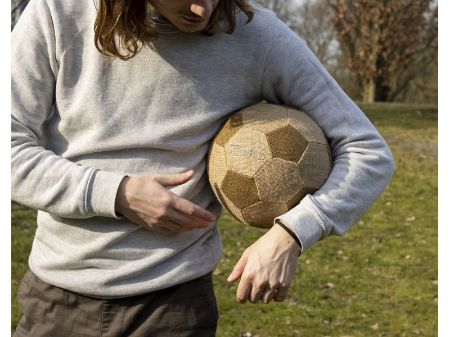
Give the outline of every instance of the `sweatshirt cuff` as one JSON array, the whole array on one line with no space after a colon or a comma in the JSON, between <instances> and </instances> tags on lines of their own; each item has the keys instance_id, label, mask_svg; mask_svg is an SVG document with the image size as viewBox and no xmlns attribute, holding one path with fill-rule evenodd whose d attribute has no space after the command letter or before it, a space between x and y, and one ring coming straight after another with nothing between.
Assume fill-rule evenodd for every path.
<instances>
[{"instance_id":1,"label":"sweatshirt cuff","mask_svg":"<svg viewBox=\"0 0 450 337\"><path fill-rule=\"evenodd\" d=\"M320 240L326 236L326 229L324 223L316 211L314 202L312 200L310 195L307 195L299 204L287 212L275 218L275 221L281 221L285 226L289 227L298 238L302 246L302 253L304 252L316 242Z\"/></svg>"},{"instance_id":2,"label":"sweatshirt cuff","mask_svg":"<svg viewBox=\"0 0 450 337\"><path fill-rule=\"evenodd\" d=\"M93 213L96 216L113 217L117 219L121 219L124 218L115 213L115 204L117 192L120 184L126 175L105 171L96 170L92 175L86 199L86 208L89 213Z\"/></svg>"}]
</instances>

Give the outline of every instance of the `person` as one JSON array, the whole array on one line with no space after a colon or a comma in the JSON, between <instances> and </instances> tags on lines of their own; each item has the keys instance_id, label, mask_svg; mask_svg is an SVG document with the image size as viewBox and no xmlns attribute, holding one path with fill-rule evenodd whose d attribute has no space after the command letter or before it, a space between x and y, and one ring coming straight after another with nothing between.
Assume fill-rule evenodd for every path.
<instances>
[{"instance_id":1,"label":"person","mask_svg":"<svg viewBox=\"0 0 450 337\"><path fill-rule=\"evenodd\" d=\"M274 219L274 226L246 249L228 278L229 282L239 281L236 296L239 303L285 301L300 253L330 235L342 235L363 215L390 181L394 168L392 155L385 141L360 109L340 88L301 39L271 11L246 0L83 0L77 1L31 0L12 33L12 199L38 211L37 227L29 260L29 271L21 282L19 298L23 316L16 330L16 336L215 336L218 317L211 273L221 258L223 250L217 226L221 208L208 183L206 169L206 156L210 142L221 126L235 111L264 100L274 104L283 104L303 110L322 127L330 143L334 166L323 187L306 197L290 211Z\"/></svg>"}]
</instances>

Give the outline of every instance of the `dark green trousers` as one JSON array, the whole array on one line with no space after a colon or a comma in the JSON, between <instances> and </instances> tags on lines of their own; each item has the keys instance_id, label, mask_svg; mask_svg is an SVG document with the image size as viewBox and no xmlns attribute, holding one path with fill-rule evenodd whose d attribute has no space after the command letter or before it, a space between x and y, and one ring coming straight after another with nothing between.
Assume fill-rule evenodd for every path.
<instances>
[{"instance_id":1,"label":"dark green trousers","mask_svg":"<svg viewBox=\"0 0 450 337\"><path fill-rule=\"evenodd\" d=\"M218 318L217 305L212 286L211 273L197 279L162 290L142 295L117 299L98 299L77 294L54 286L42 281L29 270L22 281L19 290L19 301L23 314L22 318L15 332L15 337L148 337L210 337L215 336Z\"/></svg>"}]
</instances>

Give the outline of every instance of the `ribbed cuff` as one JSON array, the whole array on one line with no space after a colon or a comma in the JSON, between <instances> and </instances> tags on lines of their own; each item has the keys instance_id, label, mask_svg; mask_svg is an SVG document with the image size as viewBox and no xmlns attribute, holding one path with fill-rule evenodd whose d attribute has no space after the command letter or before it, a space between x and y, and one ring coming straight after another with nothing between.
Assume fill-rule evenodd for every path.
<instances>
[{"instance_id":1,"label":"ribbed cuff","mask_svg":"<svg viewBox=\"0 0 450 337\"><path fill-rule=\"evenodd\" d=\"M117 219L123 218L115 213L115 205L116 197L119 186L125 175L104 171L96 170L92 175L87 193L86 202L86 208L89 213L92 213L97 216L113 217Z\"/></svg>"},{"instance_id":2,"label":"ribbed cuff","mask_svg":"<svg viewBox=\"0 0 450 337\"><path fill-rule=\"evenodd\" d=\"M303 248L301 243L296 234L291 230L289 226L283 223L280 219L276 219L274 222L280 226L290 234L300 248L299 257L303 252Z\"/></svg>"},{"instance_id":3,"label":"ribbed cuff","mask_svg":"<svg viewBox=\"0 0 450 337\"><path fill-rule=\"evenodd\" d=\"M325 237L326 233L325 225L315 210L315 205L310 196L308 194L298 205L286 213L275 218L275 221L281 221L285 226L289 227L298 238L302 247L302 253L304 252L316 242Z\"/></svg>"}]
</instances>

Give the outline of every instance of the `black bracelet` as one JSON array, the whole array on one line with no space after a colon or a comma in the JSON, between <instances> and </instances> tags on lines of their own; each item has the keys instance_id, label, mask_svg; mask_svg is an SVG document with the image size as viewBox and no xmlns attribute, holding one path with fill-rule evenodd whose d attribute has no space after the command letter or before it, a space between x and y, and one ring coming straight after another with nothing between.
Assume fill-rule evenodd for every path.
<instances>
[{"instance_id":1,"label":"black bracelet","mask_svg":"<svg viewBox=\"0 0 450 337\"><path fill-rule=\"evenodd\" d=\"M276 220L275 223L279 225L287 231L292 237L299 246L300 248L300 252L299 256L302 253L303 249L302 245L300 241L296 235L293 232L290 228L283 224L280 220Z\"/></svg>"}]
</instances>

